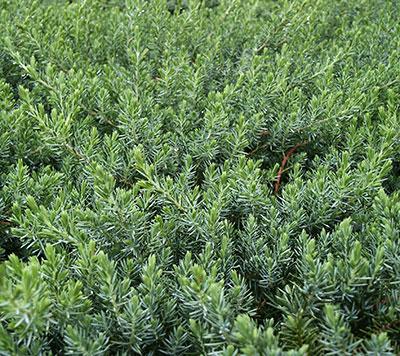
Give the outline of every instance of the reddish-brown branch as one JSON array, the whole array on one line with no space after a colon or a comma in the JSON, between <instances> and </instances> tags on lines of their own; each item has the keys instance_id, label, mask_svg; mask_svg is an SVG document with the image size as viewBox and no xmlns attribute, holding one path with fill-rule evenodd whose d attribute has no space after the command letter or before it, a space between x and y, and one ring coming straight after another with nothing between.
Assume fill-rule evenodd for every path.
<instances>
[{"instance_id":1,"label":"reddish-brown branch","mask_svg":"<svg viewBox=\"0 0 400 356\"><path fill-rule=\"evenodd\" d=\"M297 144L293 147L287 151L283 158L280 168L278 172L277 178L274 189L275 194L277 194L279 190L281 182L282 175L287 162L293 153L300 147L306 144L306 142L302 142Z\"/></svg>"},{"instance_id":2,"label":"reddish-brown branch","mask_svg":"<svg viewBox=\"0 0 400 356\"><path fill-rule=\"evenodd\" d=\"M386 331L393 328L394 327L396 327L400 325L400 320L395 320L395 321L385 324L380 328L380 331Z\"/></svg>"},{"instance_id":3,"label":"reddish-brown branch","mask_svg":"<svg viewBox=\"0 0 400 356\"><path fill-rule=\"evenodd\" d=\"M262 312L263 307L264 308L267 303L267 301L263 299L258 303L256 310L256 312L259 316Z\"/></svg>"},{"instance_id":4,"label":"reddish-brown branch","mask_svg":"<svg viewBox=\"0 0 400 356\"><path fill-rule=\"evenodd\" d=\"M3 225L8 225L12 224L12 222L7 220L0 220L0 224Z\"/></svg>"}]
</instances>

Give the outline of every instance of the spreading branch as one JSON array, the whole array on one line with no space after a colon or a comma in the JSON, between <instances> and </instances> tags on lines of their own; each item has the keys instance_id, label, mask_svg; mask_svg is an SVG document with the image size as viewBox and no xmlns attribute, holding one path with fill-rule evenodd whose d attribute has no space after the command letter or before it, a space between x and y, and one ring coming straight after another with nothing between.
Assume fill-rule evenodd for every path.
<instances>
[{"instance_id":1,"label":"spreading branch","mask_svg":"<svg viewBox=\"0 0 400 356\"><path fill-rule=\"evenodd\" d=\"M287 162L289 159L298 148L305 145L308 142L303 142L297 144L287 151L287 152L284 156L279 170L278 173L277 178L274 189L274 193L277 194L279 190L281 182L282 175Z\"/></svg>"}]
</instances>

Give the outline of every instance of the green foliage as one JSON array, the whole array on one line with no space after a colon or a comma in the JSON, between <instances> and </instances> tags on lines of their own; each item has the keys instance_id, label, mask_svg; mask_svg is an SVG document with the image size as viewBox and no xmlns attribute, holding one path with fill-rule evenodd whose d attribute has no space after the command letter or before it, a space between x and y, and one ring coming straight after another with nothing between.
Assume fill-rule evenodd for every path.
<instances>
[{"instance_id":1,"label":"green foliage","mask_svg":"<svg viewBox=\"0 0 400 356\"><path fill-rule=\"evenodd\" d=\"M400 354L400 184L399 161L400 39L399 8L396 1L348 0L261 1L257 0L119 0L37 1L9 0L0 2L0 324L0 355L67 354L71 355L184 354L259 355L357 354L390 355ZM294 147L281 173L277 179L284 154Z\"/></svg>"}]
</instances>

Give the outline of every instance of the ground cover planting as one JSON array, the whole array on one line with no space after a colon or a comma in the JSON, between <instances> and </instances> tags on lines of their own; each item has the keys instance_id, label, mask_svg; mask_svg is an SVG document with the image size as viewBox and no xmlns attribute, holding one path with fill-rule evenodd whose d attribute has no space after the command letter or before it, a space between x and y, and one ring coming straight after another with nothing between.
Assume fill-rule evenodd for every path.
<instances>
[{"instance_id":1,"label":"ground cover planting","mask_svg":"<svg viewBox=\"0 0 400 356\"><path fill-rule=\"evenodd\" d=\"M399 155L400 43L399 2L386 0L316 0L284 1L262 0L78 0L5 0L0 2L0 355L313 355L395 355L400 353L400 173Z\"/></svg>"}]
</instances>

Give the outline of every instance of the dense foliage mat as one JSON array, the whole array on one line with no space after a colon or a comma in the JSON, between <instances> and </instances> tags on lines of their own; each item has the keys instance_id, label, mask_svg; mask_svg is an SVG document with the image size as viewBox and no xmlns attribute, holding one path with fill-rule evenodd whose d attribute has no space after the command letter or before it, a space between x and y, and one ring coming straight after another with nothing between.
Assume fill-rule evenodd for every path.
<instances>
[{"instance_id":1,"label":"dense foliage mat","mask_svg":"<svg viewBox=\"0 0 400 356\"><path fill-rule=\"evenodd\" d=\"M398 1L366 0L316 0L294 1L250 0L162 0L120 0L42 1L4 0L0 2L0 354L7 355L69 354L77 355L158 354L290 355L315 354L347 355L358 354L390 355L400 352L400 184L399 176L400 14Z\"/></svg>"}]
</instances>

